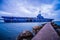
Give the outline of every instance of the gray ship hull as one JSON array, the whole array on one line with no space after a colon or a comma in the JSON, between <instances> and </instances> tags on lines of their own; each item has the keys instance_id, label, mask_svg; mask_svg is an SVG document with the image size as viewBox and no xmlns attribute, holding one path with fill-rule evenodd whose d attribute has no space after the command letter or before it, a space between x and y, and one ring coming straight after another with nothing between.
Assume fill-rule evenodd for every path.
<instances>
[{"instance_id":1,"label":"gray ship hull","mask_svg":"<svg viewBox=\"0 0 60 40\"><path fill-rule=\"evenodd\" d=\"M50 22L54 19L4 19L4 22Z\"/></svg>"}]
</instances>

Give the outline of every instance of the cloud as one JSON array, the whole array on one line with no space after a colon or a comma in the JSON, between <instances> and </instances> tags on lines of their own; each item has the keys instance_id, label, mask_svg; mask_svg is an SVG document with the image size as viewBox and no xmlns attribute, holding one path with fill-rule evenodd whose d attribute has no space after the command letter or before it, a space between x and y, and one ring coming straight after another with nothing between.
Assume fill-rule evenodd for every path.
<instances>
[{"instance_id":1,"label":"cloud","mask_svg":"<svg viewBox=\"0 0 60 40\"><path fill-rule=\"evenodd\" d=\"M39 13L39 11L41 11L40 15L41 13L43 17L44 16L46 18L54 18L55 20L59 19L60 15L59 17L60 4L60 0L3 0L0 4L1 4L1 8L0 9L3 13L0 14L3 14L15 16L19 16L23 17L21 16L26 17L36 17Z\"/></svg>"},{"instance_id":2,"label":"cloud","mask_svg":"<svg viewBox=\"0 0 60 40\"><path fill-rule=\"evenodd\" d=\"M54 16L56 20L60 20L60 10L56 10L58 11L55 11L56 16Z\"/></svg>"},{"instance_id":3,"label":"cloud","mask_svg":"<svg viewBox=\"0 0 60 40\"><path fill-rule=\"evenodd\" d=\"M12 15L12 13L4 12L5 11L0 11L0 16L5 16L9 15L7 16Z\"/></svg>"},{"instance_id":4,"label":"cloud","mask_svg":"<svg viewBox=\"0 0 60 40\"><path fill-rule=\"evenodd\" d=\"M56 3L54 10L60 10L60 3L58 3L57 5Z\"/></svg>"}]
</instances>

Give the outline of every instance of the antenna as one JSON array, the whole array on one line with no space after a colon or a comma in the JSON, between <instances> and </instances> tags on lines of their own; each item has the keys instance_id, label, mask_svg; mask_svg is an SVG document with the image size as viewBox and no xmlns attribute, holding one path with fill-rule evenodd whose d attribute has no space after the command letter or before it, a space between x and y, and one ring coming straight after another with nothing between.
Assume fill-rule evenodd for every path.
<instances>
[{"instance_id":1,"label":"antenna","mask_svg":"<svg viewBox=\"0 0 60 40\"><path fill-rule=\"evenodd\" d=\"M39 12L41 15L41 10Z\"/></svg>"}]
</instances>

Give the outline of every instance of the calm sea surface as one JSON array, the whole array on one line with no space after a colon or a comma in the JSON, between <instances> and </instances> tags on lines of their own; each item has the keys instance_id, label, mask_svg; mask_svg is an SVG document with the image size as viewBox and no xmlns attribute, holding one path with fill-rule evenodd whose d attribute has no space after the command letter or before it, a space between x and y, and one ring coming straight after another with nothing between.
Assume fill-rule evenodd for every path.
<instances>
[{"instance_id":1,"label":"calm sea surface","mask_svg":"<svg viewBox=\"0 0 60 40\"><path fill-rule=\"evenodd\" d=\"M18 35L19 34L23 31L26 30L32 31L32 29L35 25L36 26L46 23L47 22L41 22L39 23L0 23L0 40L16 40L16 38ZM56 23L56 24L60 25L60 21L58 21L54 23Z\"/></svg>"}]
</instances>

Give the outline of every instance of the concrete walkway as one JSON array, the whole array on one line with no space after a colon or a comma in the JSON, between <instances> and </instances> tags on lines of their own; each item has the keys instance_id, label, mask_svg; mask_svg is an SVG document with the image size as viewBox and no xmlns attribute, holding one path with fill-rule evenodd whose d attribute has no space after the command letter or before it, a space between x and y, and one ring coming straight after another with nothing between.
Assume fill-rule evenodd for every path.
<instances>
[{"instance_id":1,"label":"concrete walkway","mask_svg":"<svg viewBox=\"0 0 60 40\"><path fill-rule=\"evenodd\" d=\"M59 40L60 39L57 33L51 25L50 23L47 23L37 34L34 38L31 39L34 40Z\"/></svg>"}]
</instances>

